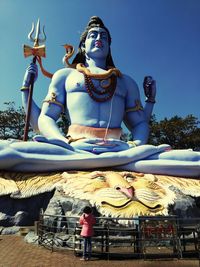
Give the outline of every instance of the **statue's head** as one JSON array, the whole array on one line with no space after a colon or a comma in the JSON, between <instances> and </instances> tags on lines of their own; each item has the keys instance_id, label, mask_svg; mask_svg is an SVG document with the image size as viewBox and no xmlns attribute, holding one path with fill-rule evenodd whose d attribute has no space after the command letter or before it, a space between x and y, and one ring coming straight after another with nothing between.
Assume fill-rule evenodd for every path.
<instances>
[{"instance_id":1,"label":"statue's head","mask_svg":"<svg viewBox=\"0 0 200 267\"><path fill-rule=\"evenodd\" d=\"M109 31L105 26L103 22L99 17L95 16L94 16L92 17L91 17L85 30L82 34L80 38L80 41L77 55L75 57L72 63L85 63L85 52L83 48L85 43L86 38L88 33L92 28L97 27L103 28L107 33L108 34L108 38L109 46L111 45L111 36ZM112 59L110 47L109 50L106 61L106 66L109 66L114 67L114 64Z\"/></svg>"},{"instance_id":2,"label":"statue's head","mask_svg":"<svg viewBox=\"0 0 200 267\"><path fill-rule=\"evenodd\" d=\"M83 45L81 44L84 44L89 30L95 27L99 27L104 29L108 33L108 37L109 45L111 44L111 38L109 30L106 28L103 22L99 17L95 16L91 17L85 30L82 34L80 38L80 42L79 47Z\"/></svg>"}]
</instances>

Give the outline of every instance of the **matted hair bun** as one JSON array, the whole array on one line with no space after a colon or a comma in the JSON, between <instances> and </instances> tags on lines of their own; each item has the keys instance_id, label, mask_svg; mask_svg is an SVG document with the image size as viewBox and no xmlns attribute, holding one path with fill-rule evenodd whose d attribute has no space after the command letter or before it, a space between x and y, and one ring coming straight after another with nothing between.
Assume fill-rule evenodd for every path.
<instances>
[{"instance_id":1,"label":"matted hair bun","mask_svg":"<svg viewBox=\"0 0 200 267\"><path fill-rule=\"evenodd\" d=\"M89 27L93 25L96 25L100 27L105 27L103 21L97 16L92 16L89 21L87 26Z\"/></svg>"}]
</instances>

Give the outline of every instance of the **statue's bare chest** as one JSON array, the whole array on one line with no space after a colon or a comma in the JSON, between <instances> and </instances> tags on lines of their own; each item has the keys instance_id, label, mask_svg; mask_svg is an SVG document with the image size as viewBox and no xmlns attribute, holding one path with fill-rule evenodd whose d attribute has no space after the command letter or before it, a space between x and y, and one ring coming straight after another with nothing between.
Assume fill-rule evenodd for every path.
<instances>
[{"instance_id":1,"label":"statue's bare chest","mask_svg":"<svg viewBox=\"0 0 200 267\"><path fill-rule=\"evenodd\" d=\"M78 72L79 71L75 71L73 72L67 77L65 87L67 91L68 95L69 94L74 92L85 91L85 84L84 75Z\"/></svg>"},{"instance_id":2,"label":"statue's bare chest","mask_svg":"<svg viewBox=\"0 0 200 267\"><path fill-rule=\"evenodd\" d=\"M67 94L71 95L70 94L78 92L88 93L87 86L88 88L88 83L86 83L85 78L83 74L75 70L67 77L65 86L66 88ZM91 83L89 86L91 90L93 89L103 93L105 90L105 88L109 82L108 78L107 80L103 80L95 79L91 78ZM122 97L125 97L125 89L124 91L123 85L119 79L117 79L115 96L116 95L118 95Z\"/></svg>"}]
</instances>

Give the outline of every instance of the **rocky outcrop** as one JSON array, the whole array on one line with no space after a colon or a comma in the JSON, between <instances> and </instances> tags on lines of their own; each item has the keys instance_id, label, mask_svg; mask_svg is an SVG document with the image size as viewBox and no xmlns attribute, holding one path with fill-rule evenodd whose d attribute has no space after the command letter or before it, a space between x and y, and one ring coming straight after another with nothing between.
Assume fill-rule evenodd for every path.
<instances>
[{"instance_id":1,"label":"rocky outcrop","mask_svg":"<svg viewBox=\"0 0 200 267\"><path fill-rule=\"evenodd\" d=\"M46 210L48 204L54 193L54 191L51 192L48 192L40 194L39 195L28 198L18 199L14 199L9 196L10 195L2 196L0 198L0 226L8 227L13 226L25 226L34 225L34 221L38 221L39 215L41 209Z\"/></svg>"}]
</instances>

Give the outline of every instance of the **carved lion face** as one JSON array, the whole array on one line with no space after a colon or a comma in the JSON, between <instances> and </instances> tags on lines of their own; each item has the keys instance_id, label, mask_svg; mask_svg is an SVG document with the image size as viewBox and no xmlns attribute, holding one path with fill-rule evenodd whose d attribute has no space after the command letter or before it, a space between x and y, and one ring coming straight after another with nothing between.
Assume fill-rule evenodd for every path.
<instances>
[{"instance_id":1,"label":"carved lion face","mask_svg":"<svg viewBox=\"0 0 200 267\"><path fill-rule=\"evenodd\" d=\"M127 217L131 218L135 216L150 215L167 214L167 208L170 203L173 203L173 199L175 198L175 194L165 186L159 184L156 176L152 175L135 173L133 172L114 172L110 171L102 172L103 171L94 172L86 173L80 172L73 174L67 173L63 173L63 177L65 181L63 185L63 190L66 195L81 199L89 200L91 204L96 206L100 213L103 215L115 217Z\"/></svg>"}]
</instances>

